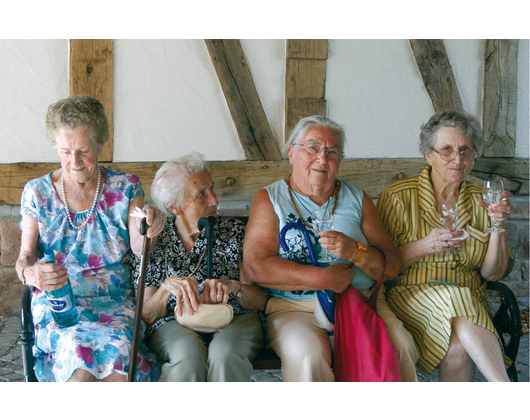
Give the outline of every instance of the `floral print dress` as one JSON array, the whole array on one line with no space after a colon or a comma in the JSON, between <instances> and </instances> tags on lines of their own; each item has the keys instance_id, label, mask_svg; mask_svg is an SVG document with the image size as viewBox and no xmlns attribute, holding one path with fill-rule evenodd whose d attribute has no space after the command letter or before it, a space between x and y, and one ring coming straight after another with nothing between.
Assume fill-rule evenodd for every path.
<instances>
[{"instance_id":1,"label":"floral print dress","mask_svg":"<svg viewBox=\"0 0 530 420\"><path fill-rule=\"evenodd\" d=\"M58 328L53 320L44 292L33 287L31 308L35 330L35 343L33 349L35 360L34 370L39 381L68 381L76 369L84 369L100 380L113 373L128 374L135 308L134 295L130 275L129 261L131 255L127 225L128 210L131 200L144 194L137 176L102 167L105 174L95 209L87 225L78 231L70 225L63 202L53 187L51 173L29 182L24 189L21 201L21 215L30 215L37 220L39 229L38 258L43 258L45 251L54 251L57 262L63 264L68 270L79 315L79 323L68 328ZM141 341L137 358L136 381L152 381L157 379L161 365ZM76 226L80 226L89 210L82 212L71 212L71 217Z\"/></svg>"}]
</instances>

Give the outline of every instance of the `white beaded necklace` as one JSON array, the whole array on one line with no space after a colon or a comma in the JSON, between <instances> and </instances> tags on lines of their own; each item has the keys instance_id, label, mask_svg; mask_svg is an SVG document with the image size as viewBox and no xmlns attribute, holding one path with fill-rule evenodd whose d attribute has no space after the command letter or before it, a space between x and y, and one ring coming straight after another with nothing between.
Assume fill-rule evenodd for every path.
<instances>
[{"instance_id":1,"label":"white beaded necklace","mask_svg":"<svg viewBox=\"0 0 530 420\"><path fill-rule=\"evenodd\" d=\"M67 203L66 198L64 184L64 170L61 174L60 183L61 181L61 187L62 197L66 212L67 218L71 226L77 231L83 229L87 224L90 219L93 212L97 203L99 192L101 176L101 173L99 165L97 165L98 176L96 190L94 198L92 205L89 210L84 221L78 226L74 224L70 214L70 210Z\"/></svg>"}]
</instances>

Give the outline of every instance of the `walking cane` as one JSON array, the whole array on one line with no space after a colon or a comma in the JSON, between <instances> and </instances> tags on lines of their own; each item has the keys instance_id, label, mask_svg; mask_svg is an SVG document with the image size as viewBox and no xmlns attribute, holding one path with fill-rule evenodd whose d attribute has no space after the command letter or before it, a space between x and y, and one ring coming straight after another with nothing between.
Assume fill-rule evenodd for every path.
<instances>
[{"instance_id":1,"label":"walking cane","mask_svg":"<svg viewBox=\"0 0 530 420\"><path fill-rule=\"evenodd\" d=\"M285 240L285 235L288 230L293 229L301 231L305 239L312 263L313 266L317 267L319 266L318 261L313 248L309 234L306 228L303 224L291 222L285 225L280 232L280 243L284 251L288 252L289 248ZM335 318L335 305L334 292L330 290L317 290L317 296L326 315L329 321L334 324Z\"/></svg>"},{"instance_id":2,"label":"walking cane","mask_svg":"<svg viewBox=\"0 0 530 420\"><path fill-rule=\"evenodd\" d=\"M201 232L204 228L207 241L207 278L210 279L212 278L212 250L213 230L217 220L215 216L209 216L208 218L204 217L199 219L198 224L198 228Z\"/></svg>"},{"instance_id":3,"label":"walking cane","mask_svg":"<svg viewBox=\"0 0 530 420\"><path fill-rule=\"evenodd\" d=\"M148 227L145 216L141 221L140 230L140 234L144 236L143 249L140 272L140 277L136 302L136 308L134 322L134 327L131 350L131 358L128 376L128 382L134 382L135 380L136 363L138 348L139 335L141 323L141 316L143 304L145 284L146 271L150 239L146 235Z\"/></svg>"}]
</instances>

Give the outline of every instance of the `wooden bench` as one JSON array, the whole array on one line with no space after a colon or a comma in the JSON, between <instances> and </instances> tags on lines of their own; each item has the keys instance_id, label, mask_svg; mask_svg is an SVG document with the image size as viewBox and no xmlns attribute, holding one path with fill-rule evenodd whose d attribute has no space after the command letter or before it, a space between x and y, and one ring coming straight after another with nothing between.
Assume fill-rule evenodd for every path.
<instances>
[{"instance_id":1,"label":"wooden bench","mask_svg":"<svg viewBox=\"0 0 530 420\"><path fill-rule=\"evenodd\" d=\"M501 338L502 343L506 353L514 363L507 369L508 375L513 382L518 382L518 377L515 362L518 352L520 338L522 334L521 318L517 301L511 289L501 282L487 282L487 287L491 292L498 293L500 297L500 306L495 312L493 320L495 326ZM30 297L29 288L25 287L22 294L21 305L21 328L20 341L22 345L24 373L24 377L26 382L36 381L32 367L33 365L33 359L31 351L33 345L34 337L33 325L30 308ZM281 362L278 356L272 349L264 347L253 362L253 368L256 370L277 370L281 369ZM234 216L246 223L249 218L246 216Z\"/></svg>"},{"instance_id":2,"label":"wooden bench","mask_svg":"<svg viewBox=\"0 0 530 420\"><path fill-rule=\"evenodd\" d=\"M277 354L272 349L264 347L253 362L253 366L254 370L277 370L281 369L281 361Z\"/></svg>"}]
</instances>

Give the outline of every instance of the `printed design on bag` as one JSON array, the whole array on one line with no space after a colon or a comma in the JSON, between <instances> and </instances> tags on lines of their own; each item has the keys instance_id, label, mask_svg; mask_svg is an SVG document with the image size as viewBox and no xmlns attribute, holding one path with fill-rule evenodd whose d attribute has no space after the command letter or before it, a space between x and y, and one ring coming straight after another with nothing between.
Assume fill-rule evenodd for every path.
<instances>
[{"instance_id":1,"label":"printed design on bag","mask_svg":"<svg viewBox=\"0 0 530 420\"><path fill-rule=\"evenodd\" d=\"M280 257L305 265L311 265L312 263L305 239L301 231L294 229L290 229L285 236L285 240L288 247L288 252L284 252L280 246ZM287 216L287 223L298 223L302 224L302 220L291 212ZM298 291L293 291L290 293L301 296L312 295L316 292L315 291L307 290L300 290ZM308 231L313 247L317 240L317 237L312 230L308 229ZM309 224L313 223L310 215L306 221Z\"/></svg>"}]
</instances>

